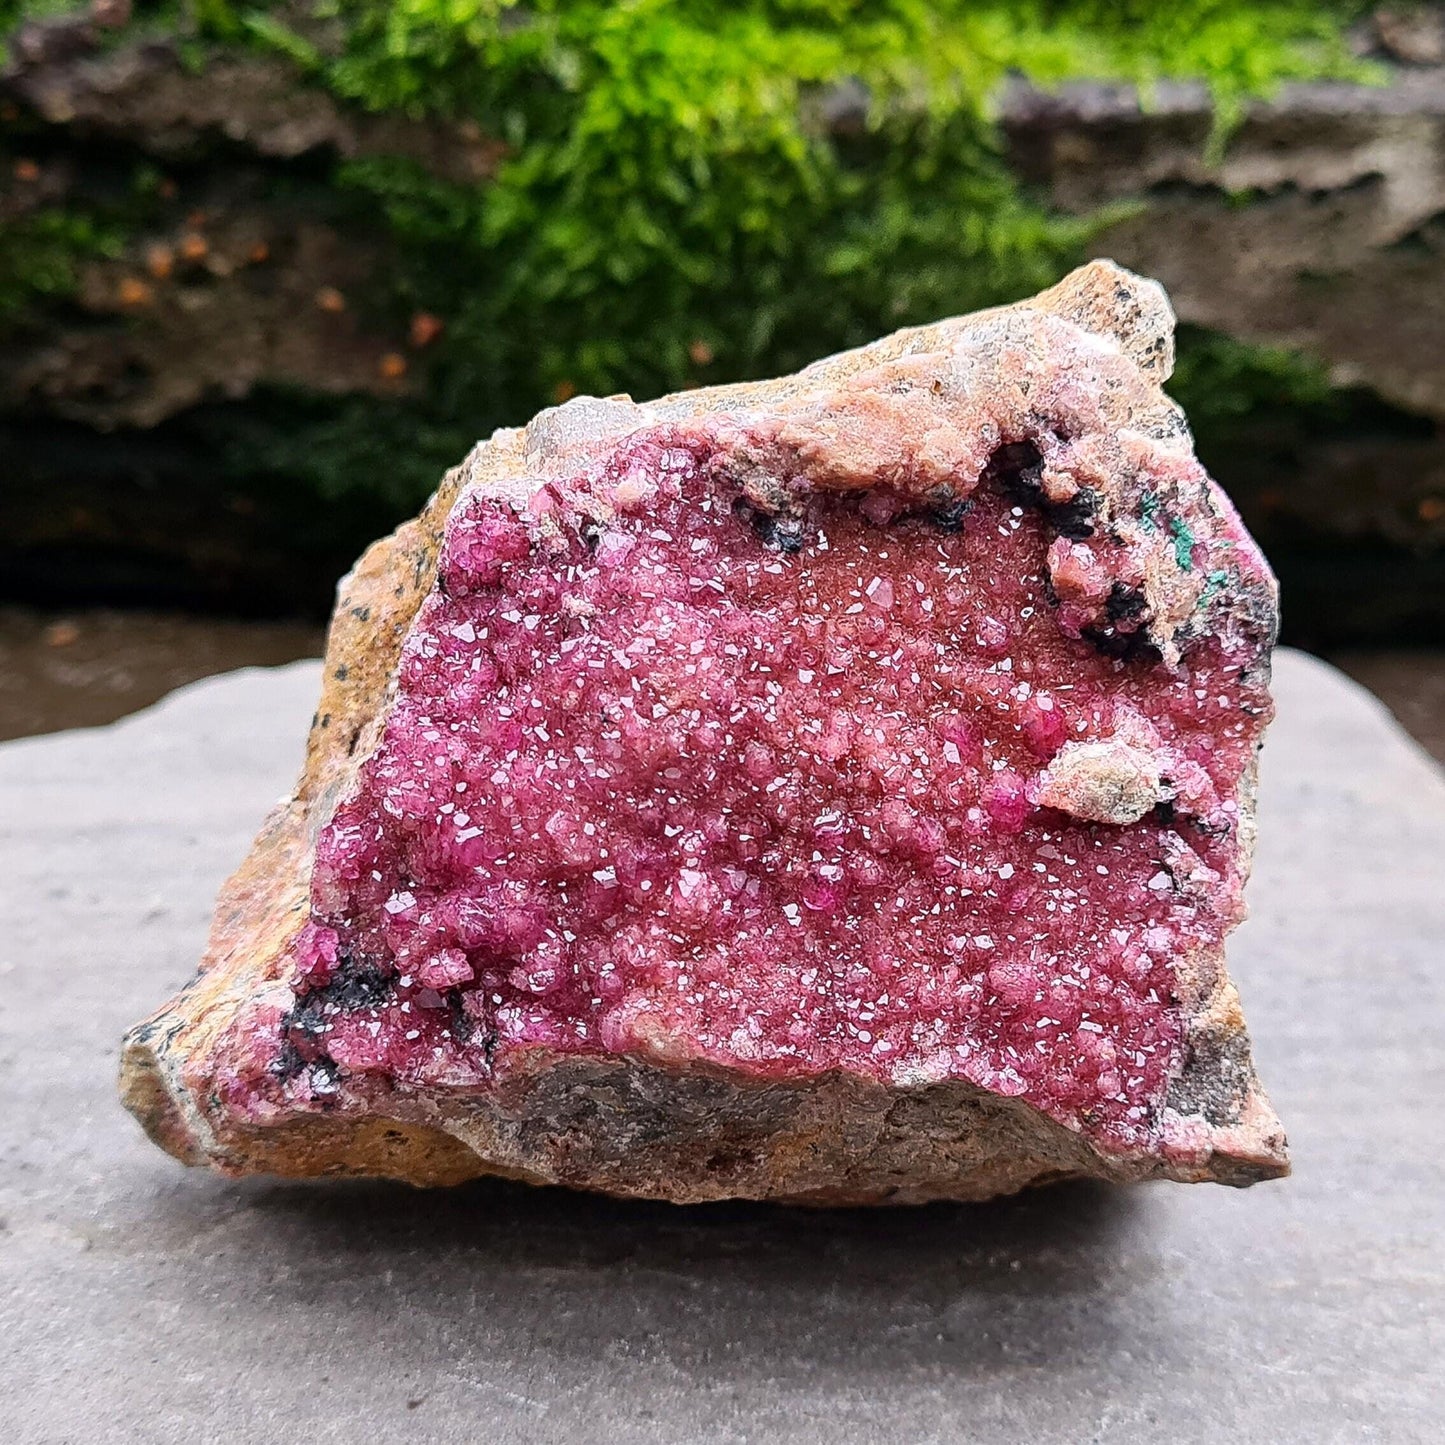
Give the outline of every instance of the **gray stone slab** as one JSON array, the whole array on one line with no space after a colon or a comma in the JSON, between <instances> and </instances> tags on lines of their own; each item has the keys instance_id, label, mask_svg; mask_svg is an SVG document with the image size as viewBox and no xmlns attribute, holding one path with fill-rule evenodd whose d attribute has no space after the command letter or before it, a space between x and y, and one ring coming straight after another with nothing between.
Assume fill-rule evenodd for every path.
<instances>
[{"instance_id":1,"label":"gray stone slab","mask_svg":"<svg viewBox=\"0 0 1445 1445\"><path fill-rule=\"evenodd\" d=\"M113 1096L117 1036L187 977L201 947L213 893L268 805L291 781L318 680L315 664L216 678L114 727L0 747L0 1437L10 1441L735 1441L1438 1440L1445 1406L1445 959L1445 780L1368 695L1316 661L1285 654L1278 668L1279 719L1266 752L1254 913L1232 951L1265 1080L1292 1134L1296 1176L1242 1193L1211 1187L1059 1188L988 1206L819 1214L741 1205L677 1210L488 1183L428 1194L393 1186L229 1182L183 1169L148 1144Z\"/></svg>"}]
</instances>

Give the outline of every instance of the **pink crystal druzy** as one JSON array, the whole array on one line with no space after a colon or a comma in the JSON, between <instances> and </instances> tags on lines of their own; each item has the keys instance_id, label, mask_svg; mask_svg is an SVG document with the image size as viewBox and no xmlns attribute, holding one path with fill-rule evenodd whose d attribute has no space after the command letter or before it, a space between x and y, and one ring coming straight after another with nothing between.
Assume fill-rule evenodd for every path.
<instances>
[{"instance_id":1,"label":"pink crystal druzy","mask_svg":"<svg viewBox=\"0 0 1445 1445\"><path fill-rule=\"evenodd\" d=\"M1151 1148L1182 1046L1175 963L1213 949L1242 914L1239 791L1269 713L1263 639L1226 601L1258 557L1227 511L1200 540L1166 502L1178 478L1145 478L1127 499L1129 535L1100 523L1088 488L1052 499L1040 489L1048 451L1066 460L1067 436L1002 443L982 470L947 487L906 475L841 490L812 489L775 464L764 495L750 479L767 440L701 422L645 428L520 503L477 489L463 494L446 525L436 584L409 631L382 740L317 841L309 921L292 950L293 1005L257 1024L256 1047L227 1081L232 1106L246 1112L316 1107L372 1076L424 1089L485 1091L541 1051L629 1055L665 1065L700 1063L793 1082L840 1070L892 1087L959 1079L1026 1102L1111 1150ZM1189 623L1165 628L1148 590L1160 554L1193 586Z\"/></svg>"}]
</instances>

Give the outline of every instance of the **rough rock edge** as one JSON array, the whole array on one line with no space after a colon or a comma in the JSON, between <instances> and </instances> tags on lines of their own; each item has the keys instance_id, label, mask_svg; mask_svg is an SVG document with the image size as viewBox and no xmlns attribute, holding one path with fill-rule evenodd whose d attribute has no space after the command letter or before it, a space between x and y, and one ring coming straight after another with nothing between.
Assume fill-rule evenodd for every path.
<instances>
[{"instance_id":1,"label":"rough rock edge","mask_svg":"<svg viewBox=\"0 0 1445 1445\"><path fill-rule=\"evenodd\" d=\"M49 125L74 127L80 134L124 141L166 160L187 160L217 141L242 146L263 157L287 161L323 149L346 159L378 155L412 160L440 178L458 184L474 184L492 178L506 146L466 123L428 122L399 114L369 114L359 107L342 105L324 90L299 84L295 65L279 56L214 52L200 70L187 65L176 37L157 34L128 37L108 46L92 14L72 14L25 21L8 37L8 54L0 71L0 94L22 104Z\"/></svg>"},{"instance_id":2,"label":"rough rock edge","mask_svg":"<svg viewBox=\"0 0 1445 1445\"><path fill-rule=\"evenodd\" d=\"M1172 314L1161 288L1106 262L1092 262L1039 296L1010 307L895 333L871 345L822 360L789 378L681 393L642 407L625 398L582 398L542 413L525 429L501 429L447 476L421 516L372 546L341 584L328 640L323 690L298 788L271 813L247 858L221 891L201 971L177 997L127 1035L121 1063L122 1098L156 1142L180 1159L235 1174L376 1175L429 1186L489 1174L686 1202L735 1196L835 1204L983 1198L1059 1178L1089 1176L1121 1181L1155 1177L1242 1185L1288 1173L1283 1131L1256 1078L1237 997L1219 951L1179 961L1178 986L1187 1028L1183 1065L1170 1090L1164 1122L1193 1132L1200 1146L1189 1160L1108 1153L1027 1105L955 1081L891 1089L836 1073L798 1085L766 1083L698 1064L662 1067L643 1058L546 1060L488 1095L431 1098L370 1080L367 1118L320 1114L273 1126L242 1126L207 1109L207 1069L212 1051L241 1006L263 992L289 993L283 970L287 945L307 914L311 843L377 743L393 689L401 641L434 580L437 547L447 515L464 486L478 484L521 499L541 475L596 445L655 422L768 407L774 413L846 399L848 382L871 371L945 353L966 333L988 333L1042 312L1109 342L1133 362L1137 382L1116 398L1111 424L1187 452L1189 437L1177 408L1160 390L1172 367ZM1252 817L1253 770L1240 785L1242 816ZM1253 833L1240 830L1246 866Z\"/></svg>"}]
</instances>

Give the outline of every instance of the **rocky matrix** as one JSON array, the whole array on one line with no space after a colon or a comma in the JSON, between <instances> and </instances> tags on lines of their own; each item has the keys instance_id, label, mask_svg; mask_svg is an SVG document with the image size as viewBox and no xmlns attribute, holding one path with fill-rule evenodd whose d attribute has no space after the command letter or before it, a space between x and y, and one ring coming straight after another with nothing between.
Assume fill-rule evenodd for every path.
<instances>
[{"instance_id":1,"label":"rocky matrix","mask_svg":"<svg viewBox=\"0 0 1445 1445\"><path fill-rule=\"evenodd\" d=\"M188 993L131 1038L128 1098L167 1148L233 1170L382 1172L427 1182L487 1171L681 1199L753 1195L830 1201L975 1197L1066 1174L1249 1181L1284 1171L1282 1134L1256 1084L1221 945L1243 914L1254 759L1267 719L1274 584L1232 509L1194 461L1179 417L1157 388L1168 368L1167 310L1155 287L1098 264L1028 305L894 338L786 381L653 404L575 402L475 454L418 523L361 566L334 632L331 685L347 684L368 637L393 640L384 674L354 682L349 742L323 698L307 778L221 906L209 967Z\"/></svg>"}]
</instances>

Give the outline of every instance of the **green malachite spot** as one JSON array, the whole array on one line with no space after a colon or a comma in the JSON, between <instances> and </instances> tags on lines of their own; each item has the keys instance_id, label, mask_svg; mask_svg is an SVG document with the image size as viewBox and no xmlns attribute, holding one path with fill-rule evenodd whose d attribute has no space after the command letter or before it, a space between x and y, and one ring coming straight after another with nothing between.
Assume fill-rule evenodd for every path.
<instances>
[{"instance_id":1,"label":"green malachite spot","mask_svg":"<svg viewBox=\"0 0 1445 1445\"><path fill-rule=\"evenodd\" d=\"M1206 585L1200 599L1200 605L1207 603L1218 593L1227 581L1230 575L1227 569L1216 569L1207 574Z\"/></svg>"},{"instance_id":2,"label":"green malachite spot","mask_svg":"<svg viewBox=\"0 0 1445 1445\"><path fill-rule=\"evenodd\" d=\"M1145 530L1152 533L1156 527L1160 504L1158 496L1151 492L1146 492L1141 496L1140 507L1140 520Z\"/></svg>"},{"instance_id":3,"label":"green malachite spot","mask_svg":"<svg viewBox=\"0 0 1445 1445\"><path fill-rule=\"evenodd\" d=\"M1170 529L1174 539L1174 549L1177 563L1182 570L1189 571L1192 565L1192 550L1194 543L1193 533L1186 522L1179 518L1170 518Z\"/></svg>"}]
</instances>

